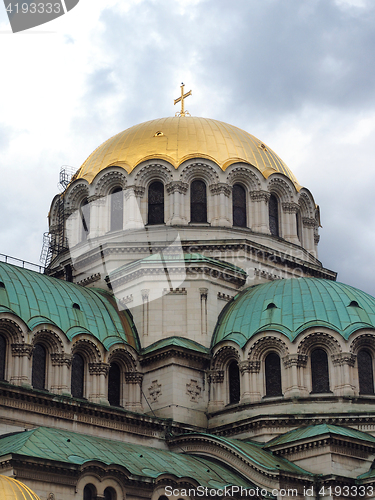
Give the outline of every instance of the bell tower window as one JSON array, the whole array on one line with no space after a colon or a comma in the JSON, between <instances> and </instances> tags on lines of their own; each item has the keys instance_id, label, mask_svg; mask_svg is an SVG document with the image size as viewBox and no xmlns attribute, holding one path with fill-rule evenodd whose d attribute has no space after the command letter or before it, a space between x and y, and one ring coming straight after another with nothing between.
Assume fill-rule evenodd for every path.
<instances>
[{"instance_id":1,"label":"bell tower window","mask_svg":"<svg viewBox=\"0 0 375 500\"><path fill-rule=\"evenodd\" d=\"M359 389L360 394L369 395L374 394L374 382L373 363L373 359L369 351L363 349L358 352L357 358L358 366Z\"/></svg>"},{"instance_id":2,"label":"bell tower window","mask_svg":"<svg viewBox=\"0 0 375 500\"><path fill-rule=\"evenodd\" d=\"M322 349L319 348L314 350L311 354L311 365L312 387L312 393L325 393L330 392L329 375L328 360L327 353Z\"/></svg>"},{"instance_id":3,"label":"bell tower window","mask_svg":"<svg viewBox=\"0 0 375 500\"><path fill-rule=\"evenodd\" d=\"M45 390L46 363L46 350L43 345L39 344L35 344L33 351L32 364L32 385L34 389Z\"/></svg>"},{"instance_id":4,"label":"bell tower window","mask_svg":"<svg viewBox=\"0 0 375 500\"><path fill-rule=\"evenodd\" d=\"M238 184L234 184L232 193L233 215L233 226L242 227L247 227L246 200L246 192L244 188Z\"/></svg>"},{"instance_id":5,"label":"bell tower window","mask_svg":"<svg viewBox=\"0 0 375 500\"><path fill-rule=\"evenodd\" d=\"M271 194L269 201L269 227L271 235L275 236L279 236L279 211L278 200L274 194Z\"/></svg>"},{"instance_id":6,"label":"bell tower window","mask_svg":"<svg viewBox=\"0 0 375 500\"><path fill-rule=\"evenodd\" d=\"M207 204L206 185L203 181L199 180L194 180L191 184L190 202L191 204L191 222L199 223L203 223L207 222Z\"/></svg>"},{"instance_id":7,"label":"bell tower window","mask_svg":"<svg viewBox=\"0 0 375 500\"><path fill-rule=\"evenodd\" d=\"M6 342L5 338L1 335L0 336L0 380L5 380L5 372L6 354Z\"/></svg>"},{"instance_id":8,"label":"bell tower window","mask_svg":"<svg viewBox=\"0 0 375 500\"><path fill-rule=\"evenodd\" d=\"M82 224L81 235L81 240L84 241L86 240L90 231L90 206L88 202L87 197L82 203L80 209L80 215Z\"/></svg>"},{"instance_id":9,"label":"bell tower window","mask_svg":"<svg viewBox=\"0 0 375 500\"><path fill-rule=\"evenodd\" d=\"M121 392L121 371L119 365L116 363L111 363L108 376L108 401L111 406L120 406Z\"/></svg>"},{"instance_id":10,"label":"bell tower window","mask_svg":"<svg viewBox=\"0 0 375 500\"><path fill-rule=\"evenodd\" d=\"M111 211L110 230L115 231L123 229L123 192L122 188L115 188L112 192L110 198Z\"/></svg>"},{"instance_id":11,"label":"bell tower window","mask_svg":"<svg viewBox=\"0 0 375 500\"><path fill-rule=\"evenodd\" d=\"M229 403L232 404L238 403L240 400L240 377L238 363L234 361L230 363L228 368L229 388Z\"/></svg>"},{"instance_id":12,"label":"bell tower window","mask_svg":"<svg viewBox=\"0 0 375 500\"><path fill-rule=\"evenodd\" d=\"M159 181L156 181L149 185L148 194L148 225L164 224L164 187L163 183Z\"/></svg>"},{"instance_id":13,"label":"bell tower window","mask_svg":"<svg viewBox=\"0 0 375 500\"><path fill-rule=\"evenodd\" d=\"M266 397L273 397L282 396L281 372L280 357L275 353L269 353L265 359L265 369L266 391Z\"/></svg>"},{"instance_id":14,"label":"bell tower window","mask_svg":"<svg viewBox=\"0 0 375 500\"><path fill-rule=\"evenodd\" d=\"M71 375L71 393L73 397L78 398L84 398L84 361L82 355L75 353L72 358Z\"/></svg>"}]
</instances>

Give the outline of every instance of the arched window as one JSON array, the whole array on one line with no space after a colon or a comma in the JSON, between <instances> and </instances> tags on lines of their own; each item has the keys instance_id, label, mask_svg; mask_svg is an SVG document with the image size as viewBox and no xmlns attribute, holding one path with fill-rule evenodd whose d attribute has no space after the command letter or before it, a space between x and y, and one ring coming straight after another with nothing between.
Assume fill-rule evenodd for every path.
<instances>
[{"instance_id":1,"label":"arched window","mask_svg":"<svg viewBox=\"0 0 375 500\"><path fill-rule=\"evenodd\" d=\"M123 191L120 187L114 189L111 194L110 199L111 209L110 230L115 231L123 229Z\"/></svg>"},{"instance_id":2,"label":"arched window","mask_svg":"<svg viewBox=\"0 0 375 500\"><path fill-rule=\"evenodd\" d=\"M246 192L244 188L238 184L234 184L232 194L233 216L233 226L243 227L247 227L246 200Z\"/></svg>"},{"instance_id":3,"label":"arched window","mask_svg":"<svg viewBox=\"0 0 375 500\"><path fill-rule=\"evenodd\" d=\"M148 194L148 224L151 225L160 224L164 224L164 187L163 183L159 181L156 181L149 185Z\"/></svg>"},{"instance_id":4,"label":"arched window","mask_svg":"<svg viewBox=\"0 0 375 500\"><path fill-rule=\"evenodd\" d=\"M297 236L301 244L302 244L302 231L301 216L300 212L298 212L295 214L296 218L296 228Z\"/></svg>"},{"instance_id":5,"label":"arched window","mask_svg":"<svg viewBox=\"0 0 375 500\"><path fill-rule=\"evenodd\" d=\"M202 223L207 222L207 204L206 185L203 181L199 180L194 180L191 184L190 200L191 206L191 222Z\"/></svg>"},{"instance_id":6,"label":"arched window","mask_svg":"<svg viewBox=\"0 0 375 500\"><path fill-rule=\"evenodd\" d=\"M84 487L83 496L83 500L96 500L96 489L92 484L88 484Z\"/></svg>"},{"instance_id":7,"label":"arched window","mask_svg":"<svg viewBox=\"0 0 375 500\"><path fill-rule=\"evenodd\" d=\"M266 396L271 397L282 396L281 372L280 357L275 353L271 353L266 356L265 361L265 369L266 391Z\"/></svg>"},{"instance_id":8,"label":"arched window","mask_svg":"<svg viewBox=\"0 0 375 500\"><path fill-rule=\"evenodd\" d=\"M370 352L364 349L363 349L358 352L357 358L358 366L359 388L360 394L374 394L374 384L373 361L372 356Z\"/></svg>"},{"instance_id":9,"label":"arched window","mask_svg":"<svg viewBox=\"0 0 375 500\"><path fill-rule=\"evenodd\" d=\"M71 393L73 397L78 398L84 398L84 358L78 353L74 354L72 359L71 374Z\"/></svg>"},{"instance_id":10,"label":"arched window","mask_svg":"<svg viewBox=\"0 0 375 500\"><path fill-rule=\"evenodd\" d=\"M43 345L39 344L35 344L33 349L32 362L32 385L34 389L38 389L43 390L45 389L46 363L46 350Z\"/></svg>"},{"instance_id":11,"label":"arched window","mask_svg":"<svg viewBox=\"0 0 375 500\"><path fill-rule=\"evenodd\" d=\"M275 236L279 236L279 211L278 200L274 194L271 194L269 201L269 226L271 235Z\"/></svg>"},{"instance_id":12,"label":"arched window","mask_svg":"<svg viewBox=\"0 0 375 500\"><path fill-rule=\"evenodd\" d=\"M232 361L228 367L229 383L229 400L230 404L238 403L240 400L240 377L238 365L237 361Z\"/></svg>"},{"instance_id":13,"label":"arched window","mask_svg":"<svg viewBox=\"0 0 375 500\"><path fill-rule=\"evenodd\" d=\"M319 348L314 350L311 354L311 364L312 386L312 393L323 393L330 392L329 376L328 361L327 353L322 349Z\"/></svg>"},{"instance_id":14,"label":"arched window","mask_svg":"<svg viewBox=\"0 0 375 500\"><path fill-rule=\"evenodd\" d=\"M90 206L86 197L81 204L80 210L81 224L82 222L81 231L81 238L83 241L86 240L90 231Z\"/></svg>"},{"instance_id":15,"label":"arched window","mask_svg":"<svg viewBox=\"0 0 375 500\"><path fill-rule=\"evenodd\" d=\"M108 401L111 406L120 406L121 394L121 369L117 363L111 363L108 376Z\"/></svg>"},{"instance_id":16,"label":"arched window","mask_svg":"<svg viewBox=\"0 0 375 500\"><path fill-rule=\"evenodd\" d=\"M110 487L107 487L104 491L104 500L116 500L117 495L114 489Z\"/></svg>"},{"instance_id":17,"label":"arched window","mask_svg":"<svg viewBox=\"0 0 375 500\"><path fill-rule=\"evenodd\" d=\"M0 380L5 380L5 372L6 354L6 342L5 338L1 335L0 336Z\"/></svg>"}]
</instances>

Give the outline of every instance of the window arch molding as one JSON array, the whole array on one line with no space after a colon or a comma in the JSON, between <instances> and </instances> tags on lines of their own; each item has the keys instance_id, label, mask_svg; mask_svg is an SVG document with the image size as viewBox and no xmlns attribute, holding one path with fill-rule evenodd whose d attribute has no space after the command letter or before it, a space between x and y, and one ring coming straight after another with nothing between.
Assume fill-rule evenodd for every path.
<instances>
[{"instance_id":1,"label":"window arch molding","mask_svg":"<svg viewBox=\"0 0 375 500\"><path fill-rule=\"evenodd\" d=\"M175 169L167 162L163 162L157 163L150 163L142 164L135 169L134 185L142 188L146 191L151 183L155 181L159 181L163 183L165 187L169 183L173 181L173 174Z\"/></svg>"},{"instance_id":2,"label":"window arch molding","mask_svg":"<svg viewBox=\"0 0 375 500\"><path fill-rule=\"evenodd\" d=\"M111 193L114 189L118 187L124 190L127 186L127 182L126 173L122 167L116 166L110 166L105 169L98 174L93 181L92 185L95 191L95 195L101 197L106 196Z\"/></svg>"},{"instance_id":3,"label":"window arch molding","mask_svg":"<svg viewBox=\"0 0 375 500\"><path fill-rule=\"evenodd\" d=\"M341 353L342 349L339 342L332 334L325 332L313 332L309 333L300 340L297 347L297 353L303 355L310 356L311 352L314 348L321 348L327 351L327 354L330 356Z\"/></svg>"},{"instance_id":4,"label":"window arch molding","mask_svg":"<svg viewBox=\"0 0 375 500\"><path fill-rule=\"evenodd\" d=\"M283 339L273 336L268 336L259 338L252 343L248 343L246 347L248 361L263 361L268 353L273 352L277 353L281 360L290 353L287 344Z\"/></svg>"},{"instance_id":5,"label":"window arch molding","mask_svg":"<svg viewBox=\"0 0 375 500\"><path fill-rule=\"evenodd\" d=\"M281 204L285 202L289 203L297 201L295 199L297 191L292 181L285 177L280 174L275 173L269 176L267 184L269 192L277 196Z\"/></svg>"},{"instance_id":6,"label":"window arch molding","mask_svg":"<svg viewBox=\"0 0 375 500\"><path fill-rule=\"evenodd\" d=\"M65 195L65 207L74 210L78 210L81 204L85 198L89 198L90 194L90 189L89 185L87 181L79 179L67 188Z\"/></svg>"},{"instance_id":7,"label":"window arch molding","mask_svg":"<svg viewBox=\"0 0 375 500\"><path fill-rule=\"evenodd\" d=\"M262 181L260 172L254 167L250 166L234 164L227 168L226 173L226 182L229 186L233 186L234 184L239 183L243 185L249 192L262 190Z\"/></svg>"},{"instance_id":8,"label":"window arch molding","mask_svg":"<svg viewBox=\"0 0 375 500\"><path fill-rule=\"evenodd\" d=\"M213 162L206 161L204 162L187 162L179 167L181 171L180 176L181 181L190 185L192 181L197 180L201 180L205 181L208 191L211 185L219 183L221 178L222 172L221 168Z\"/></svg>"}]
</instances>

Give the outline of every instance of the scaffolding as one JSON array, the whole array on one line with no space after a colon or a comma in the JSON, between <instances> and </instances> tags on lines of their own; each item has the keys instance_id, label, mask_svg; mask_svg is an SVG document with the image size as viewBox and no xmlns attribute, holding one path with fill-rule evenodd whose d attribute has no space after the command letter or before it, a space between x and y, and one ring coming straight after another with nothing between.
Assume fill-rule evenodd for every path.
<instances>
[{"instance_id":1,"label":"scaffolding","mask_svg":"<svg viewBox=\"0 0 375 500\"><path fill-rule=\"evenodd\" d=\"M75 167L66 166L62 166L60 170L58 187L60 194L57 203L58 203L57 210L57 224L55 229L51 233L49 232L44 233L43 238L43 243L41 252L40 261L47 270L48 268L54 258L69 249L66 235L65 220L65 200L64 193L76 171Z\"/></svg>"}]
</instances>

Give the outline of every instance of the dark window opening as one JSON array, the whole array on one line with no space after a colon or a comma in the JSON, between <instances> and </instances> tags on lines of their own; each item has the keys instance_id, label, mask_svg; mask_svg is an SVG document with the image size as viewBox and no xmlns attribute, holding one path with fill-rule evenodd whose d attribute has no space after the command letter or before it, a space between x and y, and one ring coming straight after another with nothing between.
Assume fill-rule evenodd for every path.
<instances>
[{"instance_id":1,"label":"dark window opening","mask_svg":"<svg viewBox=\"0 0 375 500\"><path fill-rule=\"evenodd\" d=\"M228 370L229 380L229 400L230 404L234 404L240 402L240 377L238 365L236 361L230 363Z\"/></svg>"},{"instance_id":2,"label":"dark window opening","mask_svg":"<svg viewBox=\"0 0 375 500\"><path fill-rule=\"evenodd\" d=\"M297 236L300 242L301 243L302 243L301 234L301 217L299 212L298 212L295 214L296 218L296 228Z\"/></svg>"},{"instance_id":3,"label":"dark window opening","mask_svg":"<svg viewBox=\"0 0 375 500\"><path fill-rule=\"evenodd\" d=\"M115 231L123 229L123 192L122 188L117 188L112 191L111 198L111 209L110 230Z\"/></svg>"},{"instance_id":4,"label":"dark window opening","mask_svg":"<svg viewBox=\"0 0 375 500\"><path fill-rule=\"evenodd\" d=\"M148 224L151 225L160 224L164 224L164 186L162 182L157 181L152 183L149 187L148 192Z\"/></svg>"},{"instance_id":5,"label":"dark window opening","mask_svg":"<svg viewBox=\"0 0 375 500\"><path fill-rule=\"evenodd\" d=\"M277 308L277 306L273 303L272 302L268 304L266 309L268 310L271 309Z\"/></svg>"},{"instance_id":6,"label":"dark window opening","mask_svg":"<svg viewBox=\"0 0 375 500\"><path fill-rule=\"evenodd\" d=\"M196 180L191 183L190 201L191 207L191 222L202 223L207 222L207 205L206 184L200 180Z\"/></svg>"},{"instance_id":7,"label":"dark window opening","mask_svg":"<svg viewBox=\"0 0 375 500\"><path fill-rule=\"evenodd\" d=\"M5 380L5 372L6 354L6 342L5 338L1 335L0 336L0 380Z\"/></svg>"},{"instance_id":8,"label":"dark window opening","mask_svg":"<svg viewBox=\"0 0 375 500\"><path fill-rule=\"evenodd\" d=\"M33 351L32 366L32 385L34 389L44 390L45 388L46 361L46 350L43 345L39 344L35 344Z\"/></svg>"},{"instance_id":9,"label":"dark window opening","mask_svg":"<svg viewBox=\"0 0 375 500\"><path fill-rule=\"evenodd\" d=\"M71 374L71 392L73 397L78 398L83 398L84 394L84 362L83 357L79 354L74 354L72 359Z\"/></svg>"},{"instance_id":10,"label":"dark window opening","mask_svg":"<svg viewBox=\"0 0 375 500\"><path fill-rule=\"evenodd\" d=\"M93 485L89 484L85 486L83 493L83 500L96 500L96 489Z\"/></svg>"},{"instance_id":11,"label":"dark window opening","mask_svg":"<svg viewBox=\"0 0 375 500\"><path fill-rule=\"evenodd\" d=\"M0 282L0 288L5 288L5 284L2 282Z\"/></svg>"},{"instance_id":12,"label":"dark window opening","mask_svg":"<svg viewBox=\"0 0 375 500\"><path fill-rule=\"evenodd\" d=\"M80 304L74 303L73 303L72 307L75 309L80 310L81 309L79 305Z\"/></svg>"},{"instance_id":13,"label":"dark window opening","mask_svg":"<svg viewBox=\"0 0 375 500\"><path fill-rule=\"evenodd\" d=\"M374 384L373 363L372 354L368 351L363 349L358 352L357 358L358 366L359 388L360 394L365 394L369 395L374 394Z\"/></svg>"},{"instance_id":14,"label":"dark window opening","mask_svg":"<svg viewBox=\"0 0 375 500\"><path fill-rule=\"evenodd\" d=\"M116 500L116 493L114 489L110 487L107 487L104 491L104 500Z\"/></svg>"},{"instance_id":15,"label":"dark window opening","mask_svg":"<svg viewBox=\"0 0 375 500\"><path fill-rule=\"evenodd\" d=\"M232 197L233 207L233 226L243 227L247 227L246 201L246 192L244 188L239 184L235 184L233 187Z\"/></svg>"},{"instance_id":16,"label":"dark window opening","mask_svg":"<svg viewBox=\"0 0 375 500\"><path fill-rule=\"evenodd\" d=\"M108 376L108 401L111 406L120 406L121 392L121 370L118 364L114 363L111 363Z\"/></svg>"},{"instance_id":17,"label":"dark window opening","mask_svg":"<svg viewBox=\"0 0 375 500\"><path fill-rule=\"evenodd\" d=\"M360 307L358 302L354 300L350 302L349 307Z\"/></svg>"},{"instance_id":18,"label":"dark window opening","mask_svg":"<svg viewBox=\"0 0 375 500\"><path fill-rule=\"evenodd\" d=\"M82 225L81 239L86 240L90 231L90 207L87 199L86 199L81 203L80 213Z\"/></svg>"},{"instance_id":19,"label":"dark window opening","mask_svg":"<svg viewBox=\"0 0 375 500\"><path fill-rule=\"evenodd\" d=\"M269 226L271 235L275 236L279 236L279 212L278 201L275 195L271 194L269 201Z\"/></svg>"},{"instance_id":20,"label":"dark window opening","mask_svg":"<svg viewBox=\"0 0 375 500\"><path fill-rule=\"evenodd\" d=\"M322 349L315 349L311 354L311 364L312 386L312 393L325 393L330 392L329 377L328 360L327 353Z\"/></svg>"},{"instance_id":21,"label":"dark window opening","mask_svg":"<svg viewBox=\"0 0 375 500\"><path fill-rule=\"evenodd\" d=\"M266 397L273 397L282 396L281 366L280 361L280 357L275 353L269 353L265 359L265 369L266 391Z\"/></svg>"}]
</instances>

